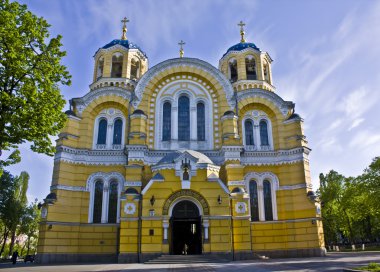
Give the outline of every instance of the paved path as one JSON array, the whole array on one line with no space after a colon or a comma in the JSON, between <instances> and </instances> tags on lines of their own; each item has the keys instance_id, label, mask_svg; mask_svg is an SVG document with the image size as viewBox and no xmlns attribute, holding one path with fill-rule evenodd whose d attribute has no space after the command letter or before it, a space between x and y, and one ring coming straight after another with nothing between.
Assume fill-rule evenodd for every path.
<instances>
[{"instance_id":1,"label":"paved path","mask_svg":"<svg viewBox=\"0 0 380 272\"><path fill-rule=\"evenodd\" d=\"M253 271L257 272L278 271L294 271L298 272L305 271L342 271L342 267L351 267L372 262L376 262L380 263L380 252L356 252L354 253L329 253L327 257L317 258L302 258L280 259L244 261L239 261L227 263L215 264L210 263L194 264L187 265L183 264L172 264L168 265L160 264L83 264L57 265L45 265L27 264L19 263L14 266L11 264L0 264L0 271L44 272L88 272L92 271L115 272L123 271L130 272L141 272L145 271L170 272L200 271L205 272L244 272Z\"/></svg>"}]
</instances>

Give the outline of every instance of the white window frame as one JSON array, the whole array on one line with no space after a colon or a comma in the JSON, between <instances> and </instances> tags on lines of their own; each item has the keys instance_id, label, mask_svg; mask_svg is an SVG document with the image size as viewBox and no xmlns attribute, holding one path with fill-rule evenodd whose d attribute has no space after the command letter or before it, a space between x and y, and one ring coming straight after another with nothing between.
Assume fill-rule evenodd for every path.
<instances>
[{"instance_id":1,"label":"white window frame","mask_svg":"<svg viewBox=\"0 0 380 272\"><path fill-rule=\"evenodd\" d=\"M103 181L103 192L102 203L101 224L108 223L109 196L109 186L112 181L118 181L118 193L117 208L117 212L116 223L120 223L120 201L121 193L123 189L124 185L124 177L119 173L115 172L107 173L102 172L98 172L91 175L90 176L87 181L86 189L90 194L89 204L88 219L88 223L93 223L93 214L95 195L95 183L100 180Z\"/></svg>"},{"instance_id":2,"label":"white window frame","mask_svg":"<svg viewBox=\"0 0 380 272\"><path fill-rule=\"evenodd\" d=\"M274 150L273 140L272 125L270 118L264 112L260 111L248 111L244 116L242 120L241 127L242 127L243 145L246 151L270 151ZM252 146L246 145L245 124L246 119L247 120L251 120L253 123L254 146ZM267 125L268 136L268 140L269 146L266 148L262 147L261 144L260 129L259 125L262 120L266 121Z\"/></svg>"},{"instance_id":3,"label":"white window frame","mask_svg":"<svg viewBox=\"0 0 380 272\"><path fill-rule=\"evenodd\" d=\"M256 173L258 172L250 172L244 177L245 182L246 190L251 198L250 191L249 182L253 180L257 181L257 193L258 197L259 215L259 221L266 221L265 216L264 195L263 188L263 184L264 180L268 180L271 185L271 193L272 207L273 221L277 221L278 217L277 204L276 193L279 188L279 182L278 177L274 174L270 172ZM251 216L251 206L249 203L249 213Z\"/></svg>"},{"instance_id":4,"label":"white window frame","mask_svg":"<svg viewBox=\"0 0 380 272\"><path fill-rule=\"evenodd\" d=\"M195 82L187 80L181 80L168 85L166 88L161 90L157 96L155 114L155 149L160 150L175 150L182 149L205 150L209 150L213 149L214 139L213 131L214 123L213 105L211 96L208 91L199 84ZM181 95L186 95L190 100L190 141L178 141L178 100ZM163 127L163 106L165 102L170 102L172 111L171 118L171 141L162 141ZM203 102L205 109L205 141L198 141L197 136L197 103ZM186 84L187 87L182 87Z\"/></svg>"},{"instance_id":5,"label":"white window frame","mask_svg":"<svg viewBox=\"0 0 380 272\"><path fill-rule=\"evenodd\" d=\"M103 110L95 119L94 123L93 144L93 149L100 150L122 150L125 143L126 118L125 117L120 110L109 108ZM99 123L101 119L107 119L107 126L106 145L98 145L97 142L99 130ZM121 119L123 123L122 128L121 145L113 145L113 141L114 123L117 119Z\"/></svg>"}]
</instances>

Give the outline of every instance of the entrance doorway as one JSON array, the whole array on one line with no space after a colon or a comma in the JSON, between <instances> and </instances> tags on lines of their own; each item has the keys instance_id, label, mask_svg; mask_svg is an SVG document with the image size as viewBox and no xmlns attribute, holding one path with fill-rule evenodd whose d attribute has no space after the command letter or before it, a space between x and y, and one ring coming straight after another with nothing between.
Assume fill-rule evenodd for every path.
<instances>
[{"instance_id":1,"label":"entrance doorway","mask_svg":"<svg viewBox=\"0 0 380 272\"><path fill-rule=\"evenodd\" d=\"M193 202L187 200L183 200L175 205L172 212L171 222L171 254L178 255L185 255L202 254L202 248L201 219L198 208Z\"/></svg>"}]
</instances>

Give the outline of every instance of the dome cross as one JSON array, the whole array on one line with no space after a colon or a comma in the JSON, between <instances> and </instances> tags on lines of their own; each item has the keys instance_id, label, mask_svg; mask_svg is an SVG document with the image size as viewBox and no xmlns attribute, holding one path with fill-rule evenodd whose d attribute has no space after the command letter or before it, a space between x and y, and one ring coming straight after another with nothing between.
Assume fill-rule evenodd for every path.
<instances>
[{"instance_id":1,"label":"dome cross","mask_svg":"<svg viewBox=\"0 0 380 272\"><path fill-rule=\"evenodd\" d=\"M123 33L121 39L123 40L127 40L127 38L126 34L127 30L126 23L130 22L129 21L129 18L128 20L125 16L122 21L121 19L121 21L123 24L123 31L122 29Z\"/></svg>"},{"instance_id":2,"label":"dome cross","mask_svg":"<svg viewBox=\"0 0 380 272\"><path fill-rule=\"evenodd\" d=\"M180 52L180 57L181 59L184 55L183 45L185 45L185 42L182 40L177 44L180 45L180 49L179 54Z\"/></svg>"},{"instance_id":3,"label":"dome cross","mask_svg":"<svg viewBox=\"0 0 380 272\"><path fill-rule=\"evenodd\" d=\"M246 25L243 21L239 21L241 22L237 25L240 26L241 43L245 43L246 41L244 36L245 36L244 26Z\"/></svg>"}]
</instances>

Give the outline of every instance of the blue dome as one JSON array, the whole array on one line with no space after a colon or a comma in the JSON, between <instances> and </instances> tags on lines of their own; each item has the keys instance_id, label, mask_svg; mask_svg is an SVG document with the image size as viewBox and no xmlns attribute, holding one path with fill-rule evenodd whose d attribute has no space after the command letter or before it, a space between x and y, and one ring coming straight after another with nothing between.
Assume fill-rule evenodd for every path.
<instances>
[{"instance_id":1,"label":"blue dome","mask_svg":"<svg viewBox=\"0 0 380 272\"><path fill-rule=\"evenodd\" d=\"M230 47L227 51L223 56L223 57L228 53L231 51L241 51L247 48L251 48L259 51L261 50L253 43L245 43L247 42L243 43L242 42L240 43L239 43Z\"/></svg>"},{"instance_id":2,"label":"blue dome","mask_svg":"<svg viewBox=\"0 0 380 272\"><path fill-rule=\"evenodd\" d=\"M128 49L137 49L141 51L144 55L146 57L147 57L145 52L141 50L141 48L136 44L129 42L129 40L126 40L116 39L114 40L102 47L102 49L106 49L111 47L115 45L120 45Z\"/></svg>"}]
</instances>

